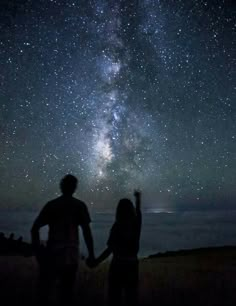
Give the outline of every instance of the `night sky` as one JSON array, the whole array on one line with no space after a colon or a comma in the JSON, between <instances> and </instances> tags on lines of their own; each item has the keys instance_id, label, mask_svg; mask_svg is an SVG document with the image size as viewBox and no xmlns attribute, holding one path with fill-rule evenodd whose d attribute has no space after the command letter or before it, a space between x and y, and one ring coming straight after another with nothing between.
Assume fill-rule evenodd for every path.
<instances>
[{"instance_id":1,"label":"night sky","mask_svg":"<svg viewBox=\"0 0 236 306\"><path fill-rule=\"evenodd\" d=\"M236 117L235 94L235 26L233 1L159 0L70 0L27 0L1 0L0 9L0 207L39 208L47 201L59 194L58 184L62 176L70 172L79 178L79 187L76 195L96 210L112 209L121 197L130 196L134 188L140 188L143 192L143 205L147 208L233 208L236 198L235 178L236 174Z\"/></svg>"}]
</instances>

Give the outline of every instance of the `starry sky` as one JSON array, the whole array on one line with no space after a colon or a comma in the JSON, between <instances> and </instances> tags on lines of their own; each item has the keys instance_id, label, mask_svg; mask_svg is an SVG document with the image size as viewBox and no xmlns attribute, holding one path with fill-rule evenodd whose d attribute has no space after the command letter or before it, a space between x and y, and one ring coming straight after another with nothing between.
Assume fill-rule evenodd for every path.
<instances>
[{"instance_id":1,"label":"starry sky","mask_svg":"<svg viewBox=\"0 0 236 306\"><path fill-rule=\"evenodd\" d=\"M70 172L79 178L79 187L76 195L96 210L108 210L114 208L119 198L126 196L131 197L134 187L143 190L143 204L145 208L157 209L184 208L234 208L236 197L235 179L236 175L236 153L235 58L235 25L233 1L157 0L14 0L2 0L0 12L0 208L39 208L47 201L59 194L58 184L62 176Z\"/></svg>"}]
</instances>

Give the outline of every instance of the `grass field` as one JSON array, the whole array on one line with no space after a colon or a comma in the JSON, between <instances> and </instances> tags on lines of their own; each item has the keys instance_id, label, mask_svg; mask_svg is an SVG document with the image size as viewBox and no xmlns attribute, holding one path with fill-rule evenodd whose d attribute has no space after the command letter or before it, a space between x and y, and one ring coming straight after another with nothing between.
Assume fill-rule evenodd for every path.
<instances>
[{"instance_id":1,"label":"grass field","mask_svg":"<svg viewBox=\"0 0 236 306\"><path fill-rule=\"evenodd\" d=\"M194 253L187 255L157 257L140 259L140 284L139 297L140 305L181 306L231 306L236 305L236 250L214 251L210 250L202 254ZM1 305L36 305L37 297L37 265L34 257L25 258L23 257L6 257L0 257L0 299ZM108 262L103 263L97 268L93 270L89 269L81 262L75 290L76 300L76 305L106 305L106 299Z\"/></svg>"}]
</instances>

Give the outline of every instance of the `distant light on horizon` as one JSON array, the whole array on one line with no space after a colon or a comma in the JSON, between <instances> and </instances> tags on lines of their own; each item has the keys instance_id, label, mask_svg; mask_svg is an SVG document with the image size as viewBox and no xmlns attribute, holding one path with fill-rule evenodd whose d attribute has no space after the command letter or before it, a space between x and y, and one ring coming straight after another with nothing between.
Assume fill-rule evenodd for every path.
<instances>
[{"instance_id":1,"label":"distant light on horizon","mask_svg":"<svg viewBox=\"0 0 236 306\"><path fill-rule=\"evenodd\" d=\"M170 214L175 212L173 209L173 211L168 209L160 208L154 208L150 209L147 209L143 212L150 213L156 213L154 214L162 213L166 213Z\"/></svg>"}]
</instances>

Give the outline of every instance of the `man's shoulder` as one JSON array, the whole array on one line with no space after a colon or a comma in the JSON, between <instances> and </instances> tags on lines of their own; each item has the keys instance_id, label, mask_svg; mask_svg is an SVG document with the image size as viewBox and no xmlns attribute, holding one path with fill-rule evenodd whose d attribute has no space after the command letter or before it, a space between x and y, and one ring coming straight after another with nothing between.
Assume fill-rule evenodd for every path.
<instances>
[{"instance_id":1,"label":"man's shoulder","mask_svg":"<svg viewBox=\"0 0 236 306\"><path fill-rule=\"evenodd\" d=\"M77 206L76 207L84 209L87 209L87 205L84 203L86 202L84 202L79 199L72 197L73 204Z\"/></svg>"},{"instance_id":2,"label":"man's shoulder","mask_svg":"<svg viewBox=\"0 0 236 306\"><path fill-rule=\"evenodd\" d=\"M90 215L86 204L82 201L76 198L73 198L74 203L73 204L76 213L79 217L79 221L80 225L85 224L87 224L91 222Z\"/></svg>"},{"instance_id":3,"label":"man's shoulder","mask_svg":"<svg viewBox=\"0 0 236 306\"><path fill-rule=\"evenodd\" d=\"M61 202L62 201L61 197L56 197L58 198L55 198L51 200L48 201L45 206L48 206L49 207L57 204Z\"/></svg>"},{"instance_id":4,"label":"man's shoulder","mask_svg":"<svg viewBox=\"0 0 236 306\"><path fill-rule=\"evenodd\" d=\"M47 211L48 213L52 212L56 210L56 211L60 210L60 208L66 207L70 210L71 208L73 212L74 210L74 213L85 213L85 215L88 211L87 205L82 201L79 199L73 197L69 198L65 198L62 196L48 201L44 207L44 211Z\"/></svg>"},{"instance_id":5,"label":"man's shoulder","mask_svg":"<svg viewBox=\"0 0 236 306\"><path fill-rule=\"evenodd\" d=\"M73 203L75 205L87 207L87 206L84 202L79 199L74 197L66 198L62 196L60 196L58 197L48 201L45 205L46 206L51 206L56 205L60 203L69 202Z\"/></svg>"},{"instance_id":6,"label":"man's shoulder","mask_svg":"<svg viewBox=\"0 0 236 306\"><path fill-rule=\"evenodd\" d=\"M53 210L53 209L58 207L58 203L59 205L62 201L61 197L58 197L50 200L44 205L43 210L44 210L48 211Z\"/></svg>"}]
</instances>

